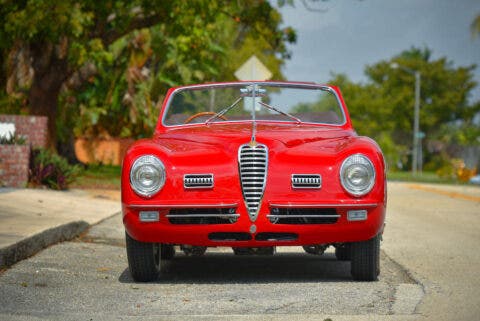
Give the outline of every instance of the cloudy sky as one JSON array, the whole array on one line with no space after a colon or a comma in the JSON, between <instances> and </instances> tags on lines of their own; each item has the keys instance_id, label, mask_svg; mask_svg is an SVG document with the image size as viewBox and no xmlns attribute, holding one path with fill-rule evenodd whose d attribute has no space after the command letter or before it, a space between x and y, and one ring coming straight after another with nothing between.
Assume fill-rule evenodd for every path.
<instances>
[{"instance_id":1,"label":"cloudy sky","mask_svg":"<svg viewBox=\"0 0 480 321\"><path fill-rule=\"evenodd\" d=\"M331 0L327 2L322 2L314 8L327 9L324 13L307 11L299 0L295 0L296 8L286 7L281 8L285 24L293 27L297 30L298 40L291 48L293 58L285 64L284 73L289 80L315 81L321 83L328 81L331 72L346 73L353 81L366 81L363 71L365 65L388 59L413 46L430 48L433 52L433 60L445 56L457 66L479 65L475 71L475 79L480 85L480 37L473 38L470 31L470 25L476 15L480 14L480 0L362 0ZM472 99L476 100L480 99L480 86L476 87Z\"/></svg>"}]
</instances>

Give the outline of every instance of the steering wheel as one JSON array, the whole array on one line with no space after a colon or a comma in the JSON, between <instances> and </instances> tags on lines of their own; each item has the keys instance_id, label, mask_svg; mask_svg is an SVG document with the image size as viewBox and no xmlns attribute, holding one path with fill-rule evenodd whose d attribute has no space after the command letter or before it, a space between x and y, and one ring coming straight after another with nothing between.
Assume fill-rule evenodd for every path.
<instances>
[{"instance_id":1,"label":"steering wheel","mask_svg":"<svg viewBox=\"0 0 480 321\"><path fill-rule=\"evenodd\" d=\"M190 123L193 119L204 116L213 116L217 114L218 113L208 111L206 112L200 112L191 116L187 119L186 119L184 123L186 124ZM221 115L216 118L219 118L226 121L227 119L225 116Z\"/></svg>"}]
</instances>

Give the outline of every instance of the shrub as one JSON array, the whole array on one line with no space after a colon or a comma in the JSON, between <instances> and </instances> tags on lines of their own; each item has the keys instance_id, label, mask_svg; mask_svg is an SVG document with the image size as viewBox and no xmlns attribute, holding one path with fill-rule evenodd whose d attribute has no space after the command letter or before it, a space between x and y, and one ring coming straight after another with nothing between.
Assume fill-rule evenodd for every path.
<instances>
[{"instance_id":1,"label":"shrub","mask_svg":"<svg viewBox=\"0 0 480 321\"><path fill-rule=\"evenodd\" d=\"M68 185L74 182L79 173L81 168L77 165L70 165L65 158L62 157L57 154L45 149L36 149L31 152L30 184L38 186L42 185L55 190L64 190L68 189Z\"/></svg>"},{"instance_id":2,"label":"shrub","mask_svg":"<svg viewBox=\"0 0 480 321\"><path fill-rule=\"evenodd\" d=\"M0 136L0 145L25 145L26 141L25 137L21 136L13 135L8 136L10 137L4 136Z\"/></svg>"}]
</instances>

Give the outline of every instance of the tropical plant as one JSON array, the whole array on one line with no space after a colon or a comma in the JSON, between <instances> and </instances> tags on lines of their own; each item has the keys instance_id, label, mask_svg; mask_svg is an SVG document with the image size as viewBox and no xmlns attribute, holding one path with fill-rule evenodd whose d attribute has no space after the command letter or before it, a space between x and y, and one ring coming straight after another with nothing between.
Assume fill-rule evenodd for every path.
<instances>
[{"instance_id":1,"label":"tropical plant","mask_svg":"<svg viewBox=\"0 0 480 321\"><path fill-rule=\"evenodd\" d=\"M94 121L96 114L87 109L103 108L116 99L126 104L117 103L112 109L127 108L134 117L139 106L128 103L136 86L146 75L141 73L147 68L154 79L151 83L152 102L157 102L162 89L171 84L213 79L229 60L224 54L229 43L223 42L219 29L225 26L221 21L229 21L231 33L226 36L241 44L244 38L254 34L267 44L274 55L288 55L286 44L293 39L291 28L279 28L280 16L268 1L253 0L237 1L202 0L192 1L174 0L170 1L152 0L63 1L37 0L16 1L12 0L1 0L0 5L0 53L4 62L0 84L9 84L8 95L18 94L23 96L22 101L27 101L30 114L49 116L49 141L55 146L58 137L57 124L67 125L58 130L63 143L58 145L60 150L72 140L75 119L66 117L76 112L82 103L85 107L85 115ZM99 97L94 93L88 103L71 101L75 94L66 95L61 100L67 104L58 104L62 88L69 88L74 94L84 90L93 82L101 80L94 77L102 73L110 72L114 80L113 87L107 86ZM117 48L130 55L115 54ZM110 116L108 110L106 114L100 113L98 118ZM125 97L125 88L130 96ZM145 30L150 30L149 36Z\"/></svg>"},{"instance_id":2,"label":"tropical plant","mask_svg":"<svg viewBox=\"0 0 480 321\"><path fill-rule=\"evenodd\" d=\"M66 190L71 183L75 180L81 169L79 165L70 165L66 159L55 153L49 150L43 149L34 149L31 154L30 164L31 164L29 181L32 186L45 186L52 189L59 190Z\"/></svg>"},{"instance_id":3,"label":"tropical plant","mask_svg":"<svg viewBox=\"0 0 480 321\"><path fill-rule=\"evenodd\" d=\"M25 137L16 135L12 133L9 134L11 135L0 135L0 145L25 145L26 141L26 139Z\"/></svg>"}]
</instances>

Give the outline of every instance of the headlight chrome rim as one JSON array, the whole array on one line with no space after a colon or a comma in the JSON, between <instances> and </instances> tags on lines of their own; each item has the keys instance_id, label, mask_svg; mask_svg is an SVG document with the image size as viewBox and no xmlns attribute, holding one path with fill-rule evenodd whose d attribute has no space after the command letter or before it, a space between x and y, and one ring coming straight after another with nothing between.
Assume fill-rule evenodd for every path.
<instances>
[{"instance_id":1,"label":"headlight chrome rim","mask_svg":"<svg viewBox=\"0 0 480 321\"><path fill-rule=\"evenodd\" d=\"M376 179L376 173L375 168L371 160L363 154L358 153L348 156L343 162L340 169L340 178L342 187L351 195L357 197L361 197L369 193L374 187ZM365 173L367 181L363 185L360 181L364 179ZM358 183L352 182L354 179Z\"/></svg>"},{"instance_id":2,"label":"headlight chrome rim","mask_svg":"<svg viewBox=\"0 0 480 321\"><path fill-rule=\"evenodd\" d=\"M144 155L137 158L130 169L130 184L134 192L141 196L147 197L151 197L160 191L164 186L166 178L165 167L159 158L154 155Z\"/></svg>"}]
</instances>

